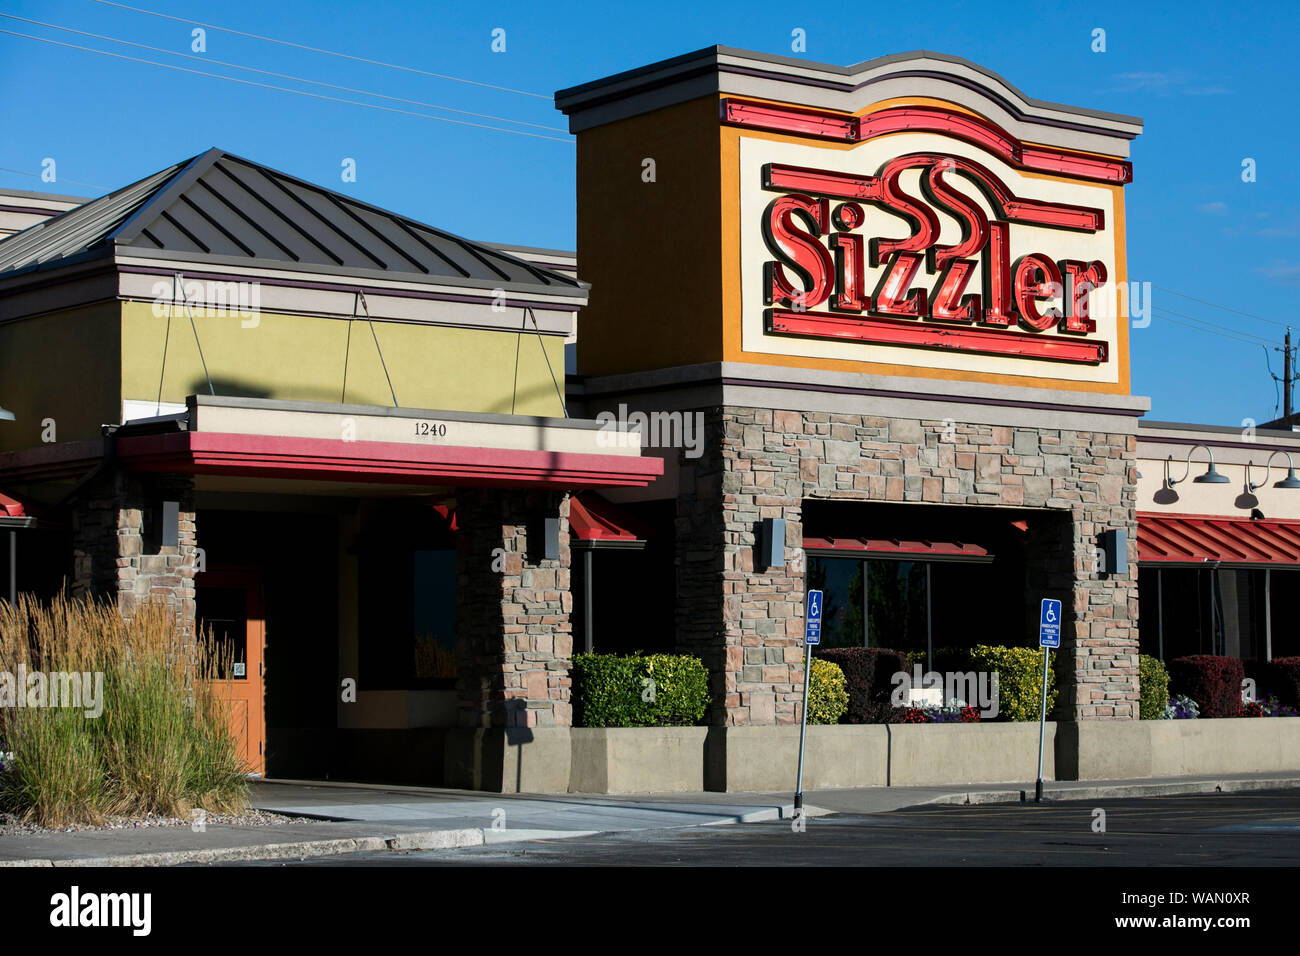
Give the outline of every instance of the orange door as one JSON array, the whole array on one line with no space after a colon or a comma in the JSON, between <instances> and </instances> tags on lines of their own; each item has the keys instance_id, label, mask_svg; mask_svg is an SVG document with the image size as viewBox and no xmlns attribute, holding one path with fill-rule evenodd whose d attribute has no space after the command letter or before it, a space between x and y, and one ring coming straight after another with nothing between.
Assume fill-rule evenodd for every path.
<instances>
[{"instance_id":1,"label":"orange door","mask_svg":"<svg viewBox=\"0 0 1300 956\"><path fill-rule=\"evenodd\" d=\"M210 630L219 647L231 663L219 682L221 696L228 704L232 731L239 746L239 752L248 772L263 775L265 768L265 720L264 675L265 621L260 575L254 570L213 568L196 577L196 602L199 625L205 632Z\"/></svg>"}]
</instances>

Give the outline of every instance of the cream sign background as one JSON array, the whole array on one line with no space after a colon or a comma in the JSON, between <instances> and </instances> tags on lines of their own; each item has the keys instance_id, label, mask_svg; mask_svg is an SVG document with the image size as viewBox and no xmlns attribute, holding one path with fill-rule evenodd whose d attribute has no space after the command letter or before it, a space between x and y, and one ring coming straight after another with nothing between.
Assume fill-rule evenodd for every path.
<instances>
[{"instance_id":1,"label":"cream sign background","mask_svg":"<svg viewBox=\"0 0 1300 956\"><path fill-rule=\"evenodd\" d=\"M958 140L932 133L898 133L875 138L850 150L829 150L806 145L740 137L740 208L742 307L742 348L751 352L1089 382L1114 384L1119 378L1118 338L1116 304L1115 287L1127 278L1119 273L1112 192L1107 186L1026 176L990 153ZM785 336L765 333L764 265L774 259L762 237L768 204L783 192L762 189L762 167L769 162L873 177L887 161L906 154L924 152L970 159L986 167L1021 198L1102 209L1105 228L1092 234L1018 223L1010 223L1011 261L1028 253L1041 253L1053 259L1101 260L1109 273L1105 287L1092 293L1092 314L1097 329L1086 338L1107 343L1110 360L1094 365L1017 356L992 355L933 348ZM865 201L866 221L856 231L866 239L907 237L912 228L908 220ZM954 244L962 240L961 223L943 207L934 207L941 225L939 243ZM948 181L993 219L999 218L974 183L957 174ZM920 183L922 169L908 169L899 180L905 192L924 201ZM867 263L865 288L873 291L887 271L887 263L873 268ZM966 292L979 292L983 287L985 263L982 254ZM922 268L911 287L933 289L939 277Z\"/></svg>"}]
</instances>

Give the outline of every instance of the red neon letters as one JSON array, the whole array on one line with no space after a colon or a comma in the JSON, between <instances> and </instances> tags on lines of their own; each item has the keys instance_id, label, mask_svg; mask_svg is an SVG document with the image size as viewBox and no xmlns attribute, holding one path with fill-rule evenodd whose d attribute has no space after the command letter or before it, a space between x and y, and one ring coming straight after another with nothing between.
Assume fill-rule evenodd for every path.
<instances>
[{"instance_id":1,"label":"red neon letters","mask_svg":"<svg viewBox=\"0 0 1300 956\"><path fill-rule=\"evenodd\" d=\"M1089 233L1105 227L1102 210L1019 198L988 169L970 159L919 152L888 161L874 177L774 164L763 166L763 188L781 193L766 207L762 232L772 259L766 263L764 281L769 333L853 339L1090 362L1106 362L1105 342L1079 341L1097 328L1090 314L1090 293L1105 284L1109 273L1101 261L1056 260L1037 252L1010 259L1010 224L1023 223ZM866 236L860 231L866 220L863 203L872 203L903 219L911 229L902 237ZM963 238L954 244L939 244L939 209L961 222ZM922 197L910 195L899 181L904 170L919 168ZM864 287L867 267L885 270L873 294ZM953 178L977 189L994 212L994 219ZM913 288L923 268L935 278L930 288ZM977 267L983 267L983 288L971 288ZM949 328L924 331L910 324L919 321ZM968 333L957 334L953 326L970 326ZM812 312L825 303L827 312Z\"/></svg>"}]
</instances>

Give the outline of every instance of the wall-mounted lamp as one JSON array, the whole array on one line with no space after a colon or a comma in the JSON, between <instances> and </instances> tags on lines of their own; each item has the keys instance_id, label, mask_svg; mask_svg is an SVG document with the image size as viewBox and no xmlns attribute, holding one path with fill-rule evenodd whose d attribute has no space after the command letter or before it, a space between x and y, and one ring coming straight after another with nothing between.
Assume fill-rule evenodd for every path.
<instances>
[{"instance_id":1,"label":"wall-mounted lamp","mask_svg":"<svg viewBox=\"0 0 1300 956\"><path fill-rule=\"evenodd\" d=\"M1125 529L1109 529L1100 534L1100 548L1101 554L1105 565L1097 570L1108 575L1124 575L1128 574L1127 555L1127 533Z\"/></svg>"},{"instance_id":2,"label":"wall-mounted lamp","mask_svg":"<svg viewBox=\"0 0 1300 956\"><path fill-rule=\"evenodd\" d=\"M153 502L142 510L141 534L148 554L161 553L162 548L177 547L179 543L179 502L162 500Z\"/></svg>"},{"instance_id":3,"label":"wall-mounted lamp","mask_svg":"<svg viewBox=\"0 0 1300 956\"><path fill-rule=\"evenodd\" d=\"M1253 466L1253 461L1248 461L1246 468L1246 491L1252 492L1262 487L1267 482L1272 460L1279 455L1285 456L1288 463L1288 472L1287 476L1274 483L1272 487L1280 489L1293 489L1300 488L1300 478L1296 477L1294 464L1289 453L1279 450L1273 452L1266 461L1266 473L1263 481L1259 483L1250 483L1250 471Z\"/></svg>"},{"instance_id":4,"label":"wall-mounted lamp","mask_svg":"<svg viewBox=\"0 0 1300 956\"><path fill-rule=\"evenodd\" d=\"M785 566L786 519L774 518L764 518L758 527L758 551L757 558L754 562L755 568L776 568Z\"/></svg>"},{"instance_id":5,"label":"wall-mounted lamp","mask_svg":"<svg viewBox=\"0 0 1300 956\"><path fill-rule=\"evenodd\" d=\"M528 553L530 562L536 564L544 560L557 560L561 557L559 540L560 522L559 517L546 514L537 514L528 527Z\"/></svg>"},{"instance_id":6,"label":"wall-mounted lamp","mask_svg":"<svg viewBox=\"0 0 1300 956\"><path fill-rule=\"evenodd\" d=\"M1165 466L1165 475L1164 482L1166 487L1171 487L1186 480L1190 472L1190 467L1192 456L1197 448L1204 448L1209 458L1209 464L1206 472L1192 479L1194 483L1229 483L1230 479L1216 470L1212 452L1206 445L1197 445L1188 451L1185 474L1182 478L1174 479L1170 477L1170 465L1173 461L1172 456L1168 456Z\"/></svg>"}]
</instances>

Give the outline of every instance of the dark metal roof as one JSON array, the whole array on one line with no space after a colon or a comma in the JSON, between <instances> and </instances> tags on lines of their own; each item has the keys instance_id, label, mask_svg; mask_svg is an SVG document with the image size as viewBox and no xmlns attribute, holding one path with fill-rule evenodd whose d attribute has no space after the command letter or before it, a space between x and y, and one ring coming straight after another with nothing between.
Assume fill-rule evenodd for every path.
<instances>
[{"instance_id":1,"label":"dark metal roof","mask_svg":"<svg viewBox=\"0 0 1300 956\"><path fill-rule=\"evenodd\" d=\"M125 220L149 201L159 188L175 175L186 164L178 164L121 189L31 226L10 237L0 248L0 274L71 258L101 244L119 228Z\"/></svg>"},{"instance_id":2,"label":"dark metal roof","mask_svg":"<svg viewBox=\"0 0 1300 956\"><path fill-rule=\"evenodd\" d=\"M115 248L119 254L232 262L267 267L384 275L391 278L475 286L520 285L561 293L578 292L586 286L571 277L531 264L487 244L473 242L215 149L29 228L7 239L0 248L0 275L100 256Z\"/></svg>"}]
</instances>

